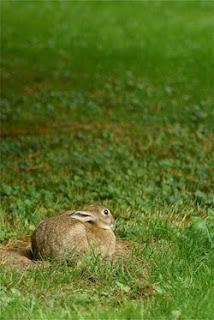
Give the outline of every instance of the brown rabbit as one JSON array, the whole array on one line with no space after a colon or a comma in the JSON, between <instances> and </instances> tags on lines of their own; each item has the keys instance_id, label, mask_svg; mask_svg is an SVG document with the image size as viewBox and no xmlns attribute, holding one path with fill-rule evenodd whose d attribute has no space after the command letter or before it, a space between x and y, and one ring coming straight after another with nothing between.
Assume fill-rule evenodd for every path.
<instances>
[{"instance_id":1,"label":"brown rabbit","mask_svg":"<svg viewBox=\"0 0 214 320\"><path fill-rule=\"evenodd\" d=\"M111 258L115 251L116 239L113 230L115 222L110 211L102 206L96 205L91 205L81 211L68 211L58 216L42 221L32 235L32 249L34 258L39 259L53 258L62 259L73 254L82 255L89 252L94 249L101 254L103 258Z\"/></svg>"}]
</instances>

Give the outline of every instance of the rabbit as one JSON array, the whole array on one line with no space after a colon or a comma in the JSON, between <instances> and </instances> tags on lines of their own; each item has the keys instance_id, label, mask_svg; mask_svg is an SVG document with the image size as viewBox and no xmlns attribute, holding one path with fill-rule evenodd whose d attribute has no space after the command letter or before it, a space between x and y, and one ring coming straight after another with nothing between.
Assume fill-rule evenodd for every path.
<instances>
[{"instance_id":1,"label":"rabbit","mask_svg":"<svg viewBox=\"0 0 214 320\"><path fill-rule=\"evenodd\" d=\"M110 211L105 207L98 205L91 205L80 211L67 211L60 215L47 219L40 223L32 235L32 250L34 259L45 259L52 258L61 260L69 257L69 255L74 255L81 256L92 251L94 248L103 258L110 259L115 252L116 242L116 238L113 230L115 225L115 221Z\"/></svg>"}]
</instances>

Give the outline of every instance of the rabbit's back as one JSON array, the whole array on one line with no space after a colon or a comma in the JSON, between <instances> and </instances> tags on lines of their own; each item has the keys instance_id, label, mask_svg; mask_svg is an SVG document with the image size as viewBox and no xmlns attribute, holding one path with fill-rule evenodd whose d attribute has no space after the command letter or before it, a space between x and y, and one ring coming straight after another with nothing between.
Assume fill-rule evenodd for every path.
<instances>
[{"instance_id":1,"label":"rabbit's back","mask_svg":"<svg viewBox=\"0 0 214 320\"><path fill-rule=\"evenodd\" d=\"M70 253L74 252L80 254L88 250L88 243L87 239L85 226L80 222L72 218L65 214L52 218L46 220L42 222L34 232L32 236L32 246L33 254L35 258L46 258L50 257L55 258L63 258Z\"/></svg>"}]
</instances>

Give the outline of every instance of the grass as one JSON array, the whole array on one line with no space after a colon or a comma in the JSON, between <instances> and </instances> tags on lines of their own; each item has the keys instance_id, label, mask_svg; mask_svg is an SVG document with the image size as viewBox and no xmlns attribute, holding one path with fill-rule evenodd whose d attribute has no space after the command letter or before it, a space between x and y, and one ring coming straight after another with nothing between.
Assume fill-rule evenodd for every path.
<instances>
[{"instance_id":1,"label":"grass","mask_svg":"<svg viewBox=\"0 0 214 320\"><path fill-rule=\"evenodd\" d=\"M182 1L164 2L156 1L134 2L69 2L1 1L1 8L1 174L0 241L4 242L31 233L41 220L69 208L80 208L84 205L96 201L102 202L112 210L117 220L116 236L136 243L133 257L124 262L105 263L93 257L88 257L82 264L74 266L56 263L45 269L41 267L27 272L1 270L0 314L3 319L212 319L214 306L212 294L214 277L213 268L214 221L212 177L213 159L213 4L209 1Z\"/></svg>"}]
</instances>

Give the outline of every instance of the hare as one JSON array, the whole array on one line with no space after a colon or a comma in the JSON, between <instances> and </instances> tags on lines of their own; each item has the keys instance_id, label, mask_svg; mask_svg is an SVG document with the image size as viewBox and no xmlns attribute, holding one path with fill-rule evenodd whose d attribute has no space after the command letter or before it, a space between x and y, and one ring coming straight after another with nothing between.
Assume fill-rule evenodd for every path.
<instances>
[{"instance_id":1,"label":"hare","mask_svg":"<svg viewBox=\"0 0 214 320\"><path fill-rule=\"evenodd\" d=\"M91 205L80 211L68 211L58 216L47 219L40 223L39 225L32 235L32 251L35 259L44 259L49 258L62 259L67 258L72 254L80 256L90 252L94 249L104 258L108 259L112 257L115 251L116 242L116 238L113 231L115 225L115 221L110 211L102 206L98 205Z\"/></svg>"}]
</instances>

